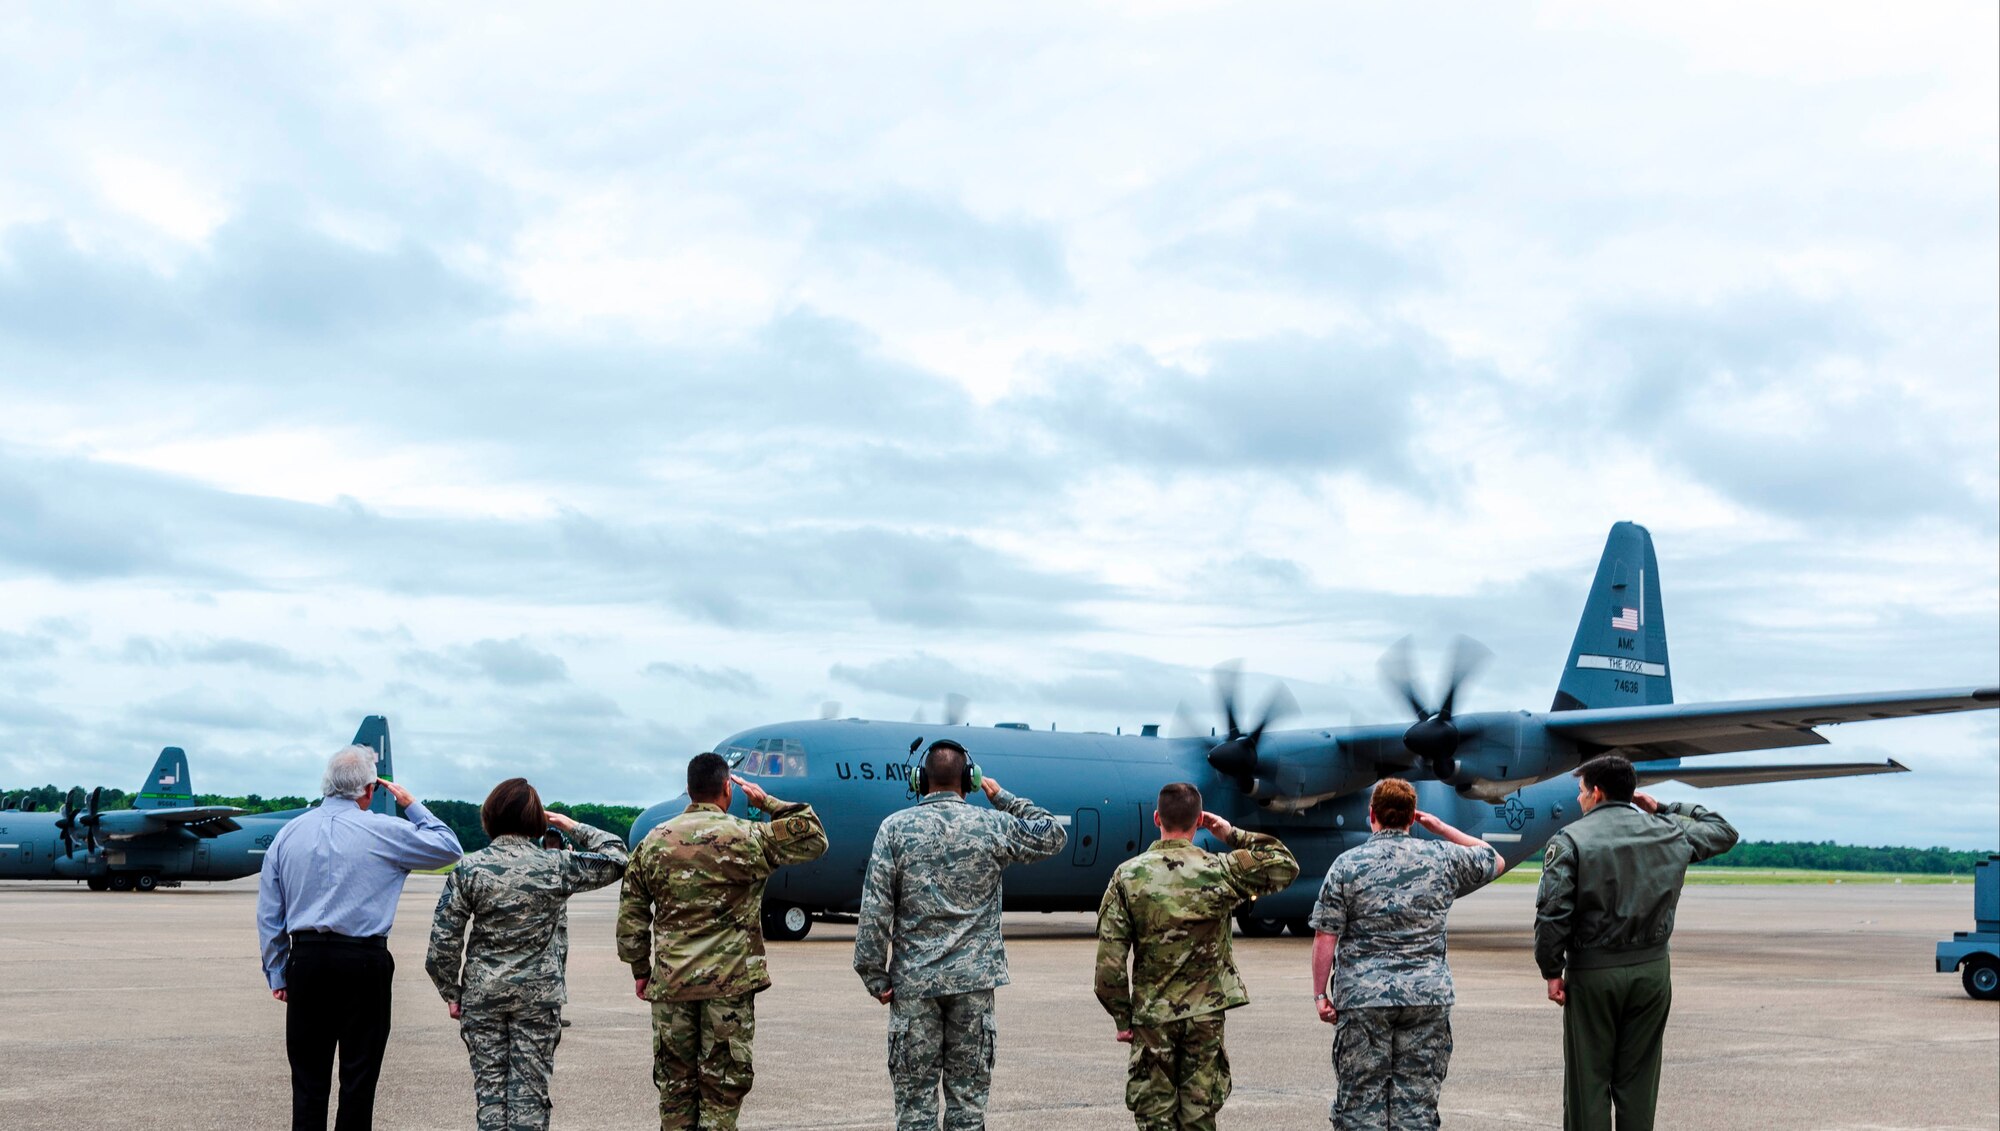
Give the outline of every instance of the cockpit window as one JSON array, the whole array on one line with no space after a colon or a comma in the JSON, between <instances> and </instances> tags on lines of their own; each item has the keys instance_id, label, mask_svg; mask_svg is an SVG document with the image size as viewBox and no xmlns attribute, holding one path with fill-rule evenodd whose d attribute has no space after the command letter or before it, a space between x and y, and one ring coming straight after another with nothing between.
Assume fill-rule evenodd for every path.
<instances>
[{"instance_id":1,"label":"cockpit window","mask_svg":"<svg viewBox=\"0 0 2000 1131\"><path fill-rule=\"evenodd\" d=\"M797 739L769 738L759 740L752 746L730 746L719 752L729 763L743 774L762 777L804 777L807 771L807 757L802 743Z\"/></svg>"}]
</instances>

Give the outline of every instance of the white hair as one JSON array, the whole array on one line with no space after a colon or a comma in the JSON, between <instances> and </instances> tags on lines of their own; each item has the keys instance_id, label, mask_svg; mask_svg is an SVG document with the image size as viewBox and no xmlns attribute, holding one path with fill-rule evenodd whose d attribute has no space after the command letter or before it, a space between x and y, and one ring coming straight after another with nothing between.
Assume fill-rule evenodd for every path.
<instances>
[{"instance_id":1,"label":"white hair","mask_svg":"<svg viewBox=\"0 0 2000 1131\"><path fill-rule=\"evenodd\" d=\"M360 745L349 745L336 752L330 759L322 779L323 796L357 800L377 778L377 754L372 748Z\"/></svg>"}]
</instances>

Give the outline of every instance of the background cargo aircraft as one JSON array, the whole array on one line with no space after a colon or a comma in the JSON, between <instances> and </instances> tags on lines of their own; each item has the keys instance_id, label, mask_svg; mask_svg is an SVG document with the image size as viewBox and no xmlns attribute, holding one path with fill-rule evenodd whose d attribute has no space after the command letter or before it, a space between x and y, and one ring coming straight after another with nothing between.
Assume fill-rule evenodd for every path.
<instances>
[{"instance_id":1,"label":"background cargo aircraft","mask_svg":"<svg viewBox=\"0 0 2000 1131\"><path fill-rule=\"evenodd\" d=\"M164 749L136 795L133 809L101 811L98 805L101 788L92 790L80 808L72 795L61 812L0 811L0 879L81 879L93 890L150 891L162 883L231 880L259 872L265 851L280 828L305 809L253 814L234 807L195 805L186 755L178 746ZM371 715L363 721L352 742L376 750L378 777L394 779L387 718ZM393 814L395 804L386 791L378 790L370 807Z\"/></svg>"},{"instance_id":2,"label":"background cargo aircraft","mask_svg":"<svg viewBox=\"0 0 2000 1131\"><path fill-rule=\"evenodd\" d=\"M1305 919L1331 859L1368 838L1366 796L1374 782L1391 775L1413 779L1423 808L1491 843L1512 865L1536 853L1558 829L1578 816L1571 770L1597 753L1618 752L1639 763L1642 783L1676 780L1699 787L1904 772L1899 762L1686 767L1681 758L1825 744L1816 727L1857 721L1995 708L2000 688L1968 688L1692 704L1674 704L1658 569L1650 534L1634 523L1613 526L1550 710L1455 714L1453 701L1485 650L1462 639L1436 705L1421 697L1410 675L1406 645L1384 658L1383 673L1409 703L1415 722L1277 731L1268 728L1284 697L1279 695L1254 724L1240 715L1232 670L1216 674L1225 728L1209 737L1162 737L1150 726L1137 735L1030 731L1024 724L944 731L914 723L822 719L753 728L726 739L716 750L780 798L812 802L827 824L832 848L817 862L781 870L768 886L763 929L771 939L804 938L814 917L858 911L865 862L881 819L912 801L913 750L924 737L952 736L1010 790L1032 798L1069 824L1069 844L1063 856L1010 871L1004 890L1009 910L1094 910L1113 868L1155 838L1150 818L1159 787L1176 780L1196 782L1211 808L1238 824L1280 836L1301 859L1301 879L1238 916L1247 934L1307 933ZM685 794L648 809L632 827L632 844L688 803Z\"/></svg>"}]
</instances>

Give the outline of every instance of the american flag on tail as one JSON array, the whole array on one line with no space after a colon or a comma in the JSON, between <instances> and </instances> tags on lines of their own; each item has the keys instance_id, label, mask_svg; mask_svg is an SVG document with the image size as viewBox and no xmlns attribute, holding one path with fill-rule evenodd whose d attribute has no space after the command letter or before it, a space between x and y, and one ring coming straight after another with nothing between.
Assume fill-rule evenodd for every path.
<instances>
[{"instance_id":1,"label":"american flag on tail","mask_svg":"<svg viewBox=\"0 0 2000 1131\"><path fill-rule=\"evenodd\" d=\"M1611 620L1611 626L1615 629L1631 631L1635 631L1639 628L1638 609L1623 606Z\"/></svg>"}]
</instances>

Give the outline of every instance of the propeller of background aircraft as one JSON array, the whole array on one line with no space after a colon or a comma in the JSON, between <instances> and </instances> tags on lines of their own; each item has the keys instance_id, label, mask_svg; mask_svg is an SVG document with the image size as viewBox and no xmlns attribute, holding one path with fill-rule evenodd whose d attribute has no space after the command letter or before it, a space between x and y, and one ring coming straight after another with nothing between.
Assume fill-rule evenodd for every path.
<instances>
[{"instance_id":1,"label":"propeller of background aircraft","mask_svg":"<svg viewBox=\"0 0 2000 1131\"><path fill-rule=\"evenodd\" d=\"M969 698L965 695L953 692L944 696L941 718L944 725L954 727L964 724L968 718ZM914 714L911 721L920 724L928 722L924 710L920 707Z\"/></svg>"},{"instance_id":2,"label":"propeller of background aircraft","mask_svg":"<svg viewBox=\"0 0 2000 1131\"><path fill-rule=\"evenodd\" d=\"M1492 656L1490 649L1463 634L1456 638L1443 683L1443 694L1436 708L1428 707L1418 691L1412 674L1410 637L1399 640L1380 659L1379 670L1384 683L1410 706L1418 719L1404 734L1404 745L1426 763L1435 778L1450 782L1458 770L1456 754L1461 743L1472 735L1453 721L1453 708L1458 691Z\"/></svg>"}]
</instances>

